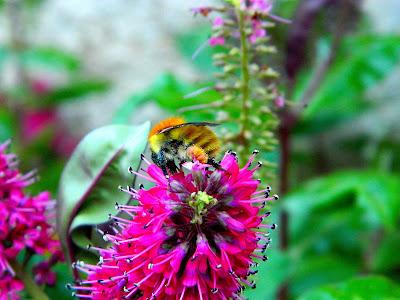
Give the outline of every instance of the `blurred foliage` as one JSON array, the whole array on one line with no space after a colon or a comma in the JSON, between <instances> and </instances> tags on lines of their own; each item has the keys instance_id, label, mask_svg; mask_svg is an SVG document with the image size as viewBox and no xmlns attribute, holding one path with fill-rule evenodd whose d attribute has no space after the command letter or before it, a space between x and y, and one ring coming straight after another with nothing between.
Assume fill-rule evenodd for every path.
<instances>
[{"instance_id":1,"label":"blurred foliage","mask_svg":"<svg viewBox=\"0 0 400 300\"><path fill-rule=\"evenodd\" d=\"M52 69L58 69L65 70L70 72L77 71L80 67L80 61L73 55L60 50L60 49L48 47L31 47L21 51L17 53L11 48L7 46L2 46L0 49L0 62L3 60L4 63L7 58L15 57L20 60L23 65L27 68L44 67Z\"/></svg>"},{"instance_id":2,"label":"blurred foliage","mask_svg":"<svg viewBox=\"0 0 400 300\"><path fill-rule=\"evenodd\" d=\"M313 133L317 133L337 125L364 112L372 105L365 100L366 92L383 79L390 74L393 69L397 66L400 59L400 37L394 36L360 35L362 36L352 36L343 41L334 64L330 68L328 73L304 114L303 121L298 130L307 131ZM299 79L300 83L295 92L295 100L304 92L304 88L307 84L308 80L313 74L312 72L303 72L304 78ZM319 43L319 56L316 61L320 61L326 54L326 50L329 46L322 39Z\"/></svg>"},{"instance_id":3,"label":"blurred foliage","mask_svg":"<svg viewBox=\"0 0 400 300\"><path fill-rule=\"evenodd\" d=\"M317 300L321 299L338 300L340 299L353 300L363 299L368 300L376 299L389 300L399 299L400 295L400 286L393 282L383 277L377 276L369 276L349 280L337 285L331 285L318 288L311 291L298 299L303 300Z\"/></svg>"},{"instance_id":4,"label":"blurred foliage","mask_svg":"<svg viewBox=\"0 0 400 300\"><path fill-rule=\"evenodd\" d=\"M223 49L223 48L219 46L215 47L208 47L208 39L211 34L211 30L209 26L198 27L195 31L190 31L177 36L176 42L178 48L183 55L197 67L200 71L210 75L218 70L213 64L212 56L216 53L220 53Z\"/></svg>"},{"instance_id":5,"label":"blurred foliage","mask_svg":"<svg viewBox=\"0 0 400 300\"><path fill-rule=\"evenodd\" d=\"M190 83L180 80L170 73L166 73L159 76L146 91L140 93L136 93L124 102L115 115L114 120L115 123L128 123L142 105L150 103L154 103L162 109L171 114L175 115L181 110L193 105L208 103L216 100L220 97L219 93L214 90L210 90L195 96L185 99L185 96L195 91L211 85L209 83L197 84ZM189 111L180 113L183 115L189 120L209 120L214 116L208 112L198 111Z\"/></svg>"},{"instance_id":6,"label":"blurred foliage","mask_svg":"<svg viewBox=\"0 0 400 300\"><path fill-rule=\"evenodd\" d=\"M85 100L90 94L107 91L110 86L110 82L106 80L97 78L91 78L84 74L80 60L74 55L57 48L40 46L30 47L26 46L22 50L16 51L8 45L0 45L0 71L10 65L20 70L22 78L13 85L1 86L0 95L0 139L4 141L10 138L14 140L13 146L20 156L22 169L27 171L34 168L38 169L40 176L45 180L41 180L33 187L29 187L33 193L44 189L49 190L55 195L63 165L78 141L78 137L69 132L66 126L58 113L58 106L68 102Z\"/></svg>"}]
</instances>

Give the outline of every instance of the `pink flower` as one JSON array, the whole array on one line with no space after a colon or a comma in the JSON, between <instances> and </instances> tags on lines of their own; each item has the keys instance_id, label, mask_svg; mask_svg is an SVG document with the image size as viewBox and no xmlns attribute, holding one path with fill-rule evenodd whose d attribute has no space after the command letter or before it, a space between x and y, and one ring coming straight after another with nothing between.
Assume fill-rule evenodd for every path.
<instances>
[{"instance_id":1,"label":"pink flower","mask_svg":"<svg viewBox=\"0 0 400 300\"><path fill-rule=\"evenodd\" d=\"M31 88L34 93L40 96L41 95L45 95L50 92L52 88L52 84L48 80L39 78L37 79L33 79L31 82Z\"/></svg>"},{"instance_id":2,"label":"pink flower","mask_svg":"<svg viewBox=\"0 0 400 300\"><path fill-rule=\"evenodd\" d=\"M280 108L284 107L285 103L285 98L281 95L279 95L275 100L275 102L274 100L276 106L279 108Z\"/></svg>"},{"instance_id":3,"label":"pink flower","mask_svg":"<svg viewBox=\"0 0 400 300\"><path fill-rule=\"evenodd\" d=\"M256 43L258 40L258 39L266 36L266 31L263 27L262 25L263 25L262 21L255 19L256 20L252 20L252 32L249 37L250 42L252 43Z\"/></svg>"},{"instance_id":4,"label":"pink flower","mask_svg":"<svg viewBox=\"0 0 400 300\"><path fill-rule=\"evenodd\" d=\"M78 143L78 139L71 135L65 127L62 121L59 117L56 110L52 109L44 109L40 110L23 112L22 117L22 136L25 142L31 142L37 138L47 130L52 130L53 135L49 145L54 152L63 157L69 157Z\"/></svg>"},{"instance_id":5,"label":"pink flower","mask_svg":"<svg viewBox=\"0 0 400 300\"><path fill-rule=\"evenodd\" d=\"M8 143L4 143L0 145L0 278L7 278L14 275L14 271L9 262L15 260L19 252L24 249L29 249L32 253L41 254L58 252L60 248L59 242L55 239L53 227L49 220L54 220L55 216L48 213L50 209L53 209L55 202L51 200L49 192L43 192L36 196L31 196L24 193L23 189L34 181L34 172L22 175L17 168L17 164L15 155L6 153Z\"/></svg>"},{"instance_id":6,"label":"pink flower","mask_svg":"<svg viewBox=\"0 0 400 300\"><path fill-rule=\"evenodd\" d=\"M19 293L23 288L23 283L20 281L14 278L9 274L0 274L0 300L19 300L20 298Z\"/></svg>"},{"instance_id":7,"label":"pink flower","mask_svg":"<svg viewBox=\"0 0 400 300\"><path fill-rule=\"evenodd\" d=\"M271 11L273 6L271 1L269 0L250 0L250 9L251 9L259 13L265 14L269 14Z\"/></svg>"},{"instance_id":8,"label":"pink flower","mask_svg":"<svg viewBox=\"0 0 400 300\"><path fill-rule=\"evenodd\" d=\"M56 123L58 118L55 109L42 109L44 110L32 111L27 111L23 113L22 118L22 135L25 140L30 141L34 139L40 135L46 129L53 127Z\"/></svg>"},{"instance_id":9,"label":"pink flower","mask_svg":"<svg viewBox=\"0 0 400 300\"><path fill-rule=\"evenodd\" d=\"M213 27L216 28L222 27L224 25L224 21L222 17L218 16L214 19L213 23Z\"/></svg>"},{"instance_id":10,"label":"pink flower","mask_svg":"<svg viewBox=\"0 0 400 300\"><path fill-rule=\"evenodd\" d=\"M84 299L161 299L165 300L188 299L242 299L240 295L243 286L256 287L249 277L253 273L254 259L267 260L263 254L269 242L267 230L276 226L261 223L270 213L262 214L261 209L267 201L276 200L277 196L269 197L270 188L257 191L260 182L254 178L254 173L262 164L257 164L255 168L250 168L257 152L255 152L243 169L239 168L236 155L228 152L222 160L220 169L214 169L208 165L197 162L184 164L188 172L180 171L166 179L160 168L144 159L148 166L145 174L134 173L154 183L154 188L134 190L130 187L122 189L139 202L138 206L115 205L128 219L118 216L111 217L115 227L111 227L109 232L103 234L103 238L112 244L110 249L90 247L100 253L100 262L96 265L90 265L79 261L74 267L87 274L87 278L74 286L69 286L77 297Z\"/></svg>"},{"instance_id":11,"label":"pink flower","mask_svg":"<svg viewBox=\"0 0 400 300\"><path fill-rule=\"evenodd\" d=\"M224 45L225 43L225 38L221 36L214 36L216 37L211 37L209 40L210 47L211 46L213 47L219 45Z\"/></svg>"}]
</instances>

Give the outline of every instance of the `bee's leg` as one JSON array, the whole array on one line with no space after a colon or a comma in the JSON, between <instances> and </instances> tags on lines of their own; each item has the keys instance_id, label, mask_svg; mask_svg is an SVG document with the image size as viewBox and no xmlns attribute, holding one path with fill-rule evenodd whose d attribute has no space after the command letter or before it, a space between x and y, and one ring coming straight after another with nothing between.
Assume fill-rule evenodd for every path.
<instances>
[{"instance_id":1,"label":"bee's leg","mask_svg":"<svg viewBox=\"0 0 400 300\"><path fill-rule=\"evenodd\" d=\"M167 165L166 160L162 152L156 153L153 152L152 155L152 159L155 164L160 167L164 175L165 176L167 177L169 175L167 169Z\"/></svg>"},{"instance_id":2,"label":"bee's leg","mask_svg":"<svg viewBox=\"0 0 400 300\"><path fill-rule=\"evenodd\" d=\"M187 154L190 159L199 161L201 163L207 163L209 160L209 158L206 152L200 147L196 145L193 145L187 148Z\"/></svg>"},{"instance_id":3,"label":"bee's leg","mask_svg":"<svg viewBox=\"0 0 400 300\"><path fill-rule=\"evenodd\" d=\"M167 170L166 165L161 165L161 169L165 177L168 177L169 175Z\"/></svg>"},{"instance_id":4,"label":"bee's leg","mask_svg":"<svg viewBox=\"0 0 400 300\"><path fill-rule=\"evenodd\" d=\"M179 170L177 166L173 160L168 160L166 164L166 165L168 169L171 173L177 173Z\"/></svg>"},{"instance_id":5,"label":"bee's leg","mask_svg":"<svg viewBox=\"0 0 400 300\"><path fill-rule=\"evenodd\" d=\"M220 164L216 161L215 160L214 158L209 158L207 162L207 164L211 165L212 166L216 169L219 170L223 170L223 169Z\"/></svg>"}]
</instances>

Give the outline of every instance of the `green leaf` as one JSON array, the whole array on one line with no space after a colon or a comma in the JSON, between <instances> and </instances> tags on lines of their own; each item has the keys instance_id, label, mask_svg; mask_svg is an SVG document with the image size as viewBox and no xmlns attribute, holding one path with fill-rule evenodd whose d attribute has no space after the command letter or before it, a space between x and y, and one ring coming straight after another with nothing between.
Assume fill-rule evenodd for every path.
<instances>
[{"instance_id":1,"label":"green leaf","mask_svg":"<svg viewBox=\"0 0 400 300\"><path fill-rule=\"evenodd\" d=\"M389 230L394 230L400 215L400 204L397 200L397 187L400 181L399 177L391 174L379 173L375 171L340 171L321 178L315 179L306 183L295 191L286 196L284 206L294 215L296 215L295 222L300 225L311 213L328 213L343 208L347 208L356 207L362 210L364 221L368 223L373 227L383 226Z\"/></svg>"},{"instance_id":2,"label":"green leaf","mask_svg":"<svg viewBox=\"0 0 400 300\"><path fill-rule=\"evenodd\" d=\"M190 84L183 81L168 73L160 75L146 91L131 96L121 107L117 112L114 118L114 123L127 123L130 117L135 114L139 106L147 102L153 101L161 107L171 113L176 114L176 111L187 106L209 103L214 101L220 99L219 93L214 90L206 91L198 95L185 99L184 96L209 85L205 84ZM206 120L211 118L210 114L200 111L182 113L189 120Z\"/></svg>"},{"instance_id":3,"label":"green leaf","mask_svg":"<svg viewBox=\"0 0 400 300\"><path fill-rule=\"evenodd\" d=\"M66 284L74 282L73 281L73 280L70 268L64 263L64 264L59 263L54 267L51 269L56 272L57 279L56 284L55 286L49 287L47 286L45 290L46 294L48 295L50 299L65 300L70 300L71 296L70 292L66 289Z\"/></svg>"},{"instance_id":4,"label":"green leaf","mask_svg":"<svg viewBox=\"0 0 400 300\"><path fill-rule=\"evenodd\" d=\"M139 107L139 106L153 99L149 98L149 94L143 93L144 94L140 94L134 95L128 98L122 105L118 110L115 115L113 121L113 123L120 124L125 124L129 123L130 118L132 117Z\"/></svg>"},{"instance_id":5,"label":"green leaf","mask_svg":"<svg viewBox=\"0 0 400 300\"><path fill-rule=\"evenodd\" d=\"M152 86L152 91L151 95L161 107L173 111L185 107L193 105L208 103L219 99L220 97L219 93L214 90L211 90L190 98L188 99L184 99L184 96L189 94L199 89L207 86L207 84L198 84L196 85L187 83L178 79L174 76L170 74L165 74L157 79ZM208 86L212 86L209 83Z\"/></svg>"},{"instance_id":6,"label":"green leaf","mask_svg":"<svg viewBox=\"0 0 400 300\"><path fill-rule=\"evenodd\" d=\"M252 299L263 300L274 299L275 296L281 284L287 279L291 269L290 260L287 254L280 251L276 249L267 249L268 262L260 262L257 275L255 275L253 279L255 280L257 287L256 289L246 289L244 293L247 299ZM267 289L262 287L268 287Z\"/></svg>"},{"instance_id":7,"label":"green leaf","mask_svg":"<svg viewBox=\"0 0 400 300\"><path fill-rule=\"evenodd\" d=\"M304 116L304 120L301 126L309 130L320 131L350 118L368 106L364 99L364 95L367 90L389 75L397 64L400 58L400 37L396 36L377 36L371 35L367 36L352 37L345 40L339 52L334 64L331 68L321 86L313 98L305 112Z\"/></svg>"},{"instance_id":8,"label":"green leaf","mask_svg":"<svg viewBox=\"0 0 400 300\"><path fill-rule=\"evenodd\" d=\"M212 58L213 54L223 52L223 48L219 46L217 47L212 47L208 45L208 40L211 34L211 28L208 24L207 26L200 27L195 30L191 30L183 34L178 36L176 41L178 48L183 55L192 63L203 73L207 75L211 75L218 70L214 65ZM198 53L194 59L192 58L195 53Z\"/></svg>"},{"instance_id":9,"label":"green leaf","mask_svg":"<svg viewBox=\"0 0 400 300\"><path fill-rule=\"evenodd\" d=\"M6 47L0 46L0 68L1 68L4 62L8 59L9 55L9 51Z\"/></svg>"},{"instance_id":10,"label":"green leaf","mask_svg":"<svg viewBox=\"0 0 400 300\"><path fill-rule=\"evenodd\" d=\"M16 124L15 116L6 108L0 107L0 143L4 141L13 137L15 133L16 129L15 127L17 123Z\"/></svg>"},{"instance_id":11,"label":"green leaf","mask_svg":"<svg viewBox=\"0 0 400 300\"><path fill-rule=\"evenodd\" d=\"M31 48L23 52L21 57L22 61L27 67L38 66L42 66L49 67L52 69L60 69L68 71L77 71L80 67L80 61L73 55L56 48L46 47L34 47L36 48Z\"/></svg>"},{"instance_id":12,"label":"green leaf","mask_svg":"<svg viewBox=\"0 0 400 300\"><path fill-rule=\"evenodd\" d=\"M51 91L45 96L41 96L40 101L37 101L37 104L41 106L46 106L57 105L66 101L77 100L81 97L86 96L92 93L104 92L109 89L110 85L109 81L98 79L92 79L88 80L81 80L73 82L65 86L56 88Z\"/></svg>"},{"instance_id":13,"label":"green leaf","mask_svg":"<svg viewBox=\"0 0 400 300\"><path fill-rule=\"evenodd\" d=\"M293 277L291 277L289 285L291 290L291 295L299 295L306 290L324 284L343 281L341 280L349 278L358 273L358 267L351 260L347 260L342 257L331 255L322 255L320 256L315 256L303 258L296 261L294 268L295 268Z\"/></svg>"},{"instance_id":14,"label":"green leaf","mask_svg":"<svg viewBox=\"0 0 400 300\"><path fill-rule=\"evenodd\" d=\"M131 185L133 180L132 175L128 173L128 168L138 169L140 162L140 155L145 149L149 127L149 122L139 126L111 125L97 129L87 135L78 145L67 164L62 174L59 191L58 220L58 232L64 248L67 252L67 257L72 260L76 259L75 254L77 246L82 247L87 246L85 238L91 239L92 226L106 222L110 213L115 213L115 202L125 202L129 200L119 191L118 186ZM86 245L82 245L84 241Z\"/></svg>"},{"instance_id":15,"label":"green leaf","mask_svg":"<svg viewBox=\"0 0 400 300\"><path fill-rule=\"evenodd\" d=\"M376 250L372 258L371 265L372 270L376 272L389 272L391 271L396 272L400 267L400 257L398 254L400 247L400 233L397 232L384 236L382 241L380 241L379 245Z\"/></svg>"},{"instance_id":16,"label":"green leaf","mask_svg":"<svg viewBox=\"0 0 400 300\"><path fill-rule=\"evenodd\" d=\"M394 300L400 298L400 286L396 284L392 281L384 277L378 276L366 276L368 277L355 278L335 285L331 285L320 287L308 292L297 299L301 300L362 300Z\"/></svg>"}]
</instances>

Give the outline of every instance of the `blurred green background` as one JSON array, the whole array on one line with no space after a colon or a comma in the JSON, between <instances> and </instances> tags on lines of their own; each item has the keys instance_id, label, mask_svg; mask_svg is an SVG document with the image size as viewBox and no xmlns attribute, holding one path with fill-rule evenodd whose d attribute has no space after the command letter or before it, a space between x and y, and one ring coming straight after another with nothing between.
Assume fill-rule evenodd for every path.
<instances>
[{"instance_id":1,"label":"blurred green background","mask_svg":"<svg viewBox=\"0 0 400 300\"><path fill-rule=\"evenodd\" d=\"M268 263L261 264L257 280L258 289L246 292L250 300L275 299L279 286L288 283L290 299L400 299L400 255L400 156L400 0L348 1L349 9L339 37L334 58L292 135L292 158L290 164L290 190L273 209L273 215L277 218L279 210L286 209L289 214L289 248L280 251L278 241L279 229L273 233ZM210 35L210 23L205 19L192 17L189 9L202 3L192 0L113 1L97 0L40 0L0 1L0 140L13 139L14 150L19 154L23 170L38 169L41 179L31 191L48 189L56 196L61 170L80 138L92 129L108 124L138 124L146 120L154 121L170 115L177 115L181 108L217 100L218 92L210 91L188 99L183 96L213 82L212 54L219 49L205 48L194 61L190 57ZM274 13L293 20L293 25L279 25L269 32L279 52L270 62L281 74L281 89L292 102L299 101L318 67L327 57L335 39L335 27L339 14L338 0L275 0ZM197 111L182 113L190 120L204 121L218 119L214 114ZM70 299L61 282L51 293L59 299ZM278 164L278 152L268 156ZM64 282L72 281L64 273Z\"/></svg>"}]
</instances>

